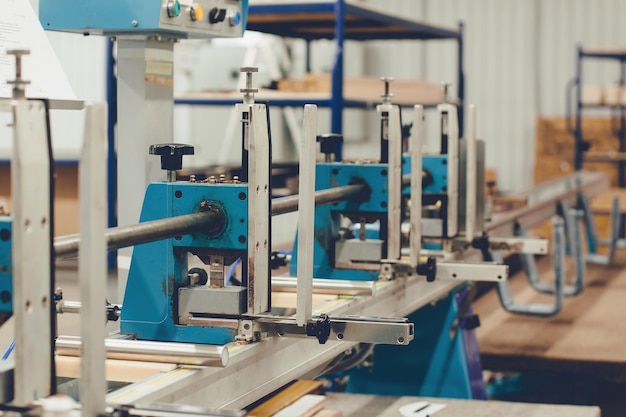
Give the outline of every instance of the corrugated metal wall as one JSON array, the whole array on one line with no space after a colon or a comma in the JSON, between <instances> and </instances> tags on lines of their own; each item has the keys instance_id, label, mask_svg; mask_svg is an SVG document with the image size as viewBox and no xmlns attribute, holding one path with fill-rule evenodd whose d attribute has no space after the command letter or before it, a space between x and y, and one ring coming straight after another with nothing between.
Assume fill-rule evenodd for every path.
<instances>
[{"instance_id":1,"label":"corrugated metal wall","mask_svg":"<svg viewBox=\"0 0 626 417\"><path fill-rule=\"evenodd\" d=\"M466 102L478 106L478 133L487 143L487 164L497 169L500 189L518 190L531 184L534 156L535 122L537 116L556 116L565 114L565 90L567 81L574 76L575 50L577 43L589 46L626 46L626 26L622 23L626 12L626 2L621 0L454 0L367 0L371 4L428 22L455 26L460 21L465 22L465 48ZM423 47L414 42L405 42L395 45L379 42L366 48L365 68L369 75L393 75L398 77L421 76L432 81L456 81L454 70L457 62L455 48L443 42L430 42ZM585 64L585 79L601 85L612 83L618 76L618 64L607 62Z\"/></svg>"}]
</instances>

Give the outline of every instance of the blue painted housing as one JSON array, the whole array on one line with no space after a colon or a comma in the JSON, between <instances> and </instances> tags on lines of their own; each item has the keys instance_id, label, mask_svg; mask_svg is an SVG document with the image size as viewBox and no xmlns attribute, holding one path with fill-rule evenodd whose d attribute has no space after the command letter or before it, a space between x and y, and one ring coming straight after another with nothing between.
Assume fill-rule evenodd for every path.
<instances>
[{"instance_id":1,"label":"blue painted housing","mask_svg":"<svg viewBox=\"0 0 626 417\"><path fill-rule=\"evenodd\" d=\"M39 16L42 27L46 30L64 31L82 33L113 35L152 35L156 34L169 35L179 38L196 37L240 37L245 29L248 15L248 0L233 2L201 0L195 1L205 8L204 15L201 20L193 21L182 11L180 16L169 18L163 0L42 0L39 3ZM207 17L210 7L225 7L239 12L241 16L241 23L231 26L229 22L223 21L210 24Z\"/></svg>"},{"instance_id":2,"label":"blue painted housing","mask_svg":"<svg viewBox=\"0 0 626 417\"><path fill-rule=\"evenodd\" d=\"M426 306L408 316L408 320L415 324L415 339L407 346L379 345L375 347L372 367L358 367L349 373L348 393L374 393L378 395L440 397L470 399L485 399L481 373L476 371L476 363L480 370L480 357L468 354L468 347L475 342L474 331L461 328L451 336L450 329L458 313L457 293L453 292L445 299L439 301L434 305ZM465 332L471 332L473 340L469 340Z\"/></svg>"},{"instance_id":3,"label":"blue painted housing","mask_svg":"<svg viewBox=\"0 0 626 417\"><path fill-rule=\"evenodd\" d=\"M12 219L8 216L0 216L0 312L4 313L8 313L12 312L13 285L12 284Z\"/></svg>"},{"instance_id":4,"label":"blue painted housing","mask_svg":"<svg viewBox=\"0 0 626 417\"><path fill-rule=\"evenodd\" d=\"M387 213L388 199L388 164L380 164L318 163L316 167L316 190L322 190L357 183L366 183L370 190L370 194L363 201L345 201L316 208L315 221L314 266L313 277L320 278L355 280L374 280L378 278L378 271L335 269L333 261L336 241L339 233L340 213L357 213L365 215L383 215ZM423 194L442 194L446 192L447 182L447 155L424 155L423 160L423 168L429 172L432 182L423 190ZM379 223L367 226L367 239L381 239L379 231ZM410 174L411 159L409 155L403 155L402 174L406 175ZM295 276L297 268L297 245L294 245L292 260L290 266L290 273ZM403 195L410 196L410 186L403 186Z\"/></svg>"},{"instance_id":5,"label":"blue painted housing","mask_svg":"<svg viewBox=\"0 0 626 417\"><path fill-rule=\"evenodd\" d=\"M187 260L188 252L196 252L208 249L240 253L247 252L247 240L240 241L239 236L247 237L248 221L247 184L205 184L176 182L174 183L153 183L148 187L143 205L140 222L167 218L200 211L200 205L203 201L222 208L226 216L225 227L219 235L210 237L199 233L135 246L128 277L121 316L121 333L135 335L138 339L215 344L222 344L232 341L237 332L231 329L219 328L210 328L177 325L177 293L179 288L186 285L188 268Z\"/></svg>"}]
</instances>

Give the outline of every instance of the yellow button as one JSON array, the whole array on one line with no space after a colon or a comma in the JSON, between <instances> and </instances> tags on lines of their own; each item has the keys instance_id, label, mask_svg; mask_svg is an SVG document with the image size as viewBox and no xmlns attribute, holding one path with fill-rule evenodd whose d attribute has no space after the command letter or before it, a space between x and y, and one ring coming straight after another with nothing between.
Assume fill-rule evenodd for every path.
<instances>
[{"instance_id":1,"label":"yellow button","mask_svg":"<svg viewBox=\"0 0 626 417\"><path fill-rule=\"evenodd\" d=\"M192 20L195 21L200 21L203 19L204 15L204 10L202 5L201 4L197 4L193 6L192 6L190 10L190 15Z\"/></svg>"}]
</instances>

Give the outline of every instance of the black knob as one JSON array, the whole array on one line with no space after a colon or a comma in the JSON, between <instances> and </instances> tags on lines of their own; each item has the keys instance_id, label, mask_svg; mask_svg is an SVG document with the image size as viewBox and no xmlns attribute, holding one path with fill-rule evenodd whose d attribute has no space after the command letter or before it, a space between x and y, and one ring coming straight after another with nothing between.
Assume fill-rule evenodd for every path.
<instances>
[{"instance_id":1,"label":"black knob","mask_svg":"<svg viewBox=\"0 0 626 417\"><path fill-rule=\"evenodd\" d=\"M150 145L149 154L154 155L159 155L161 158L161 168L170 171L174 171L182 169L182 159L184 155L194 155L194 147L190 145L173 143L169 144L160 144Z\"/></svg>"},{"instance_id":2,"label":"black knob","mask_svg":"<svg viewBox=\"0 0 626 417\"><path fill-rule=\"evenodd\" d=\"M416 271L418 275L422 276L426 276L427 282L431 282L435 281L436 277L437 270L436 263L436 259L431 256L427 258L427 263L418 264Z\"/></svg>"},{"instance_id":3,"label":"black knob","mask_svg":"<svg viewBox=\"0 0 626 417\"><path fill-rule=\"evenodd\" d=\"M337 155L339 145L343 143L343 137L341 134L329 133L327 134L319 135L315 138L320 144L321 152L326 155L326 160L330 163L330 155Z\"/></svg>"}]
</instances>

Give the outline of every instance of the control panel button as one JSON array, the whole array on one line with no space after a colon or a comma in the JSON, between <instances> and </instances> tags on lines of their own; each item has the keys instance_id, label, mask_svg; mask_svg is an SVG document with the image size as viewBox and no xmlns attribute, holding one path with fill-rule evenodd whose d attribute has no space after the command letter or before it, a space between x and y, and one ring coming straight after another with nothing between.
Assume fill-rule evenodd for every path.
<instances>
[{"instance_id":1,"label":"control panel button","mask_svg":"<svg viewBox=\"0 0 626 417\"><path fill-rule=\"evenodd\" d=\"M166 8L167 8L167 14L169 18L177 17L180 15L181 11L181 6L179 1L178 0L168 1Z\"/></svg>"},{"instance_id":2,"label":"control panel button","mask_svg":"<svg viewBox=\"0 0 626 417\"><path fill-rule=\"evenodd\" d=\"M229 10L227 13L228 22L230 26L238 26L241 22L241 14L236 10Z\"/></svg>"},{"instance_id":3,"label":"control panel button","mask_svg":"<svg viewBox=\"0 0 626 417\"><path fill-rule=\"evenodd\" d=\"M209 14L209 21L211 24L215 24L224 21L226 17L226 9L219 9L216 7L214 7L210 9Z\"/></svg>"},{"instance_id":4,"label":"control panel button","mask_svg":"<svg viewBox=\"0 0 626 417\"><path fill-rule=\"evenodd\" d=\"M190 17L192 21L200 21L203 19L204 15L204 10L202 5L200 4L196 4L192 6L191 6L189 10L190 14Z\"/></svg>"}]
</instances>

